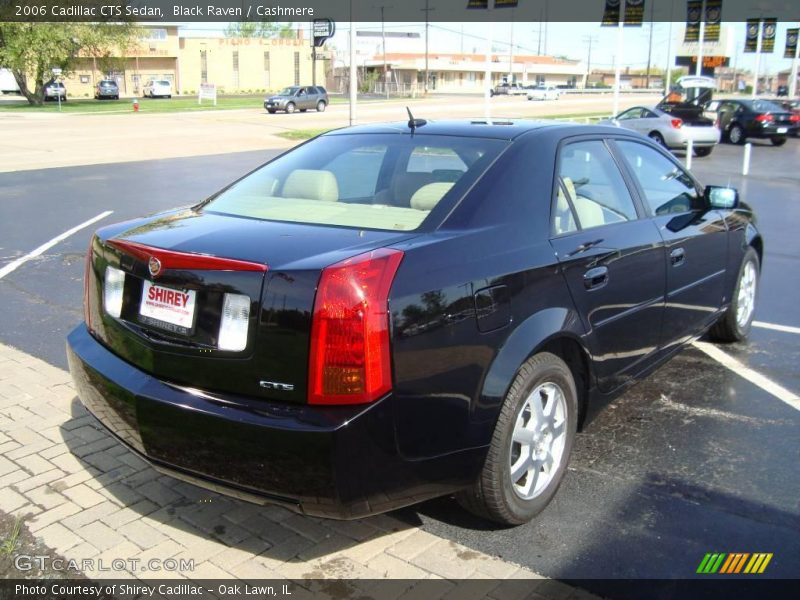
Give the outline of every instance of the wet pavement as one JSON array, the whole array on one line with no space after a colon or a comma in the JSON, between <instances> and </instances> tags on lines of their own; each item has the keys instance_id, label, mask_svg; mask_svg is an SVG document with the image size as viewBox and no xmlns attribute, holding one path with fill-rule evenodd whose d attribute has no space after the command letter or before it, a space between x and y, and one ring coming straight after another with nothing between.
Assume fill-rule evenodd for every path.
<instances>
[{"instance_id":1,"label":"wet pavement","mask_svg":"<svg viewBox=\"0 0 800 600\"><path fill-rule=\"evenodd\" d=\"M468 515L448 497L396 512L397 517L420 524L427 531L520 564L551 578L584 580L580 586L602 593L605 578L691 578L706 552L774 552L766 577L797 577L800 572L800 435L800 412L694 348L688 348L605 408L577 438L570 469L553 503L533 523L512 529L496 529ZM264 152L0 174L0 267L68 228L107 210L115 210L109 218L72 236L0 281L0 340L63 368L66 364L63 348L65 335L81 318L83 259L92 228L169 207L194 203L262 162L273 153ZM797 233L800 222L800 139L791 139L783 149L755 142L750 177L740 177L742 148L722 144L706 159L694 159L693 172L705 183L734 185L757 211L766 249L756 321L800 328L797 301L800 296L800 245ZM723 351L797 395L800 391L800 334L756 327L748 343L720 347Z\"/></svg>"}]
</instances>

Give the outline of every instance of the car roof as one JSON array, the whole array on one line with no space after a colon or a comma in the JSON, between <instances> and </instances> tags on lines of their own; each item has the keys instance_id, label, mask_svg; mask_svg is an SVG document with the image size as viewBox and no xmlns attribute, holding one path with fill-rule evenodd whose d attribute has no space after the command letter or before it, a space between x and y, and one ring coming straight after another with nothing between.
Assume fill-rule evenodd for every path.
<instances>
[{"instance_id":1,"label":"car roof","mask_svg":"<svg viewBox=\"0 0 800 600\"><path fill-rule=\"evenodd\" d=\"M499 118L491 119L478 118L459 120L428 120L424 125L416 126L415 134L470 137L512 140L526 133L534 131L555 131L561 129L568 129L570 135L578 135L582 133L597 133L600 126L594 125L583 125L574 123L527 119L509 119ZM360 134L407 134L411 132L407 121L359 125L330 131L324 136ZM613 127L603 127L607 133L617 133L620 129ZM416 115L417 120L424 118L424 115Z\"/></svg>"}]
</instances>

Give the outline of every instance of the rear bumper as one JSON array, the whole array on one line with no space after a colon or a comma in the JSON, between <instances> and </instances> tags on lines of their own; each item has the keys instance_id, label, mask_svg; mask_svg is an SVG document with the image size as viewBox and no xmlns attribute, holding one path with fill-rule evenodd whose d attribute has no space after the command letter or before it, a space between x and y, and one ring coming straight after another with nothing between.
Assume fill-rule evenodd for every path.
<instances>
[{"instance_id":1,"label":"rear bumper","mask_svg":"<svg viewBox=\"0 0 800 600\"><path fill-rule=\"evenodd\" d=\"M687 148L690 140L691 140L693 147L711 147L718 144L720 140L720 131L715 127L696 127L686 126L679 129L671 130L675 132L670 136L665 136L667 144L670 148Z\"/></svg>"},{"instance_id":2,"label":"rear bumper","mask_svg":"<svg viewBox=\"0 0 800 600\"><path fill-rule=\"evenodd\" d=\"M69 367L81 401L111 433L163 472L203 487L256 503L275 503L305 514L342 519L356 518L387 511L450 492L470 482L483 457L472 451L423 461L406 461L397 453L391 395L366 407L322 407L290 405L203 392L162 382L120 359L96 340L82 324L66 339Z\"/></svg>"}]
</instances>

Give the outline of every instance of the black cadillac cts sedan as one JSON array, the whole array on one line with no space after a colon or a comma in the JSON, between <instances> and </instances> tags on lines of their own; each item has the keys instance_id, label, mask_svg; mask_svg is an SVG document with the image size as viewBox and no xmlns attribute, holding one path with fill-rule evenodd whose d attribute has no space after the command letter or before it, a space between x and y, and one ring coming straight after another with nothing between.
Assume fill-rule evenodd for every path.
<instances>
[{"instance_id":1,"label":"black cadillac cts sedan","mask_svg":"<svg viewBox=\"0 0 800 600\"><path fill-rule=\"evenodd\" d=\"M306 514L355 519L453 492L470 511L501 523L520 524L532 518L552 499L564 475L577 430L585 415L708 330L719 341L742 340L750 328L764 246L750 210L731 188L702 187L671 155L640 135L615 128L532 122L412 122L356 127L324 134L269 162L200 204L102 228L92 238L86 261L85 321L68 336L69 365L83 403L111 432L162 471L199 485L256 502L277 503Z\"/></svg>"}]
</instances>

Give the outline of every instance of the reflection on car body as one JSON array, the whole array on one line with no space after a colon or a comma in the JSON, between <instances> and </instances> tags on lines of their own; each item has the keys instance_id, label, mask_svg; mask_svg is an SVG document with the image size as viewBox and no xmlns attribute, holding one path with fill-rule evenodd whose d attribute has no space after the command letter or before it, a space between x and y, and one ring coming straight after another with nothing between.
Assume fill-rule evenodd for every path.
<instances>
[{"instance_id":1,"label":"reflection on car body","mask_svg":"<svg viewBox=\"0 0 800 600\"><path fill-rule=\"evenodd\" d=\"M112 432L165 473L256 502L277 503L304 514L354 519L453 492L474 513L504 524L525 523L553 499L565 472L577 429L585 416L707 330L720 340L743 340L751 326L763 245L751 211L731 188L703 187L672 156L647 138L619 128L519 121L428 122L413 118L407 123L353 127L327 133L276 158L198 205L105 227L93 236L87 257L85 322L68 336L68 362L82 402Z\"/></svg>"}]
</instances>

